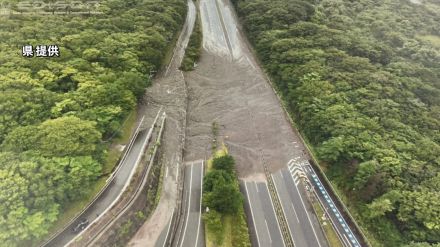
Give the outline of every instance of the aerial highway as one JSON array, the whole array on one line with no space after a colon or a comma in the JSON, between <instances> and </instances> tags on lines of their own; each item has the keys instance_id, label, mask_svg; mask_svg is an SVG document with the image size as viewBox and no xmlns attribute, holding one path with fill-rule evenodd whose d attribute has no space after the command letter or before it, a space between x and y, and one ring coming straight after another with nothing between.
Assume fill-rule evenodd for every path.
<instances>
[{"instance_id":1,"label":"aerial highway","mask_svg":"<svg viewBox=\"0 0 440 247\"><path fill-rule=\"evenodd\" d=\"M326 241L310 203L305 197L306 191L302 185L296 185L288 171L287 162L291 159L300 155L304 149L285 117L283 110L264 74L260 69L243 34L230 2L226 0L201 0L199 4L203 31L203 47L205 51L194 73L185 74L191 92L198 97L190 97L188 111L191 118L198 121L188 121L188 137L186 141L185 153L189 160L197 160L210 140L209 133L204 133L214 118L224 129L225 142L228 146L232 156L237 157L237 169L241 182L241 190L244 195L246 210L253 246L288 246L293 241L299 246L327 247ZM288 173L283 177L277 172L281 170ZM276 190L272 184L280 188Z\"/></svg>"},{"instance_id":2,"label":"aerial highway","mask_svg":"<svg viewBox=\"0 0 440 247\"><path fill-rule=\"evenodd\" d=\"M279 198L289 227L289 230L295 246L325 247L327 244L324 236L320 228L319 223L314 213L308 200L304 186L301 179L299 170L289 162L288 166L277 172L271 175Z\"/></svg>"},{"instance_id":3,"label":"aerial highway","mask_svg":"<svg viewBox=\"0 0 440 247\"><path fill-rule=\"evenodd\" d=\"M278 221L275 212L266 182L244 182L241 183L241 189L246 198L245 205L247 211L251 212L252 222L249 226L252 235L254 246L278 246L282 247L285 246Z\"/></svg>"},{"instance_id":4,"label":"aerial highway","mask_svg":"<svg viewBox=\"0 0 440 247\"><path fill-rule=\"evenodd\" d=\"M359 241L346 221L338 208L316 173L313 169L309 162L302 163L302 168L305 172L307 174L308 180L317 196L319 201L325 210L326 218L329 218L340 238L344 246L351 247L360 247L361 245Z\"/></svg>"},{"instance_id":5,"label":"aerial highway","mask_svg":"<svg viewBox=\"0 0 440 247\"><path fill-rule=\"evenodd\" d=\"M89 225L99 218L120 196L126 188L127 184L132 176L135 168L139 162L142 156L146 146L151 136L150 130L142 129L143 122L142 119L130 142L127 147L126 151L117 168L108 180L106 186L89 205L62 230L56 234L42 245L45 247L58 247L66 245L85 230L88 226L81 227L79 230L73 231L74 228L86 220L91 223Z\"/></svg>"},{"instance_id":6,"label":"aerial highway","mask_svg":"<svg viewBox=\"0 0 440 247\"><path fill-rule=\"evenodd\" d=\"M202 160L186 163L185 170L184 191L183 195L182 212L183 210L182 216L183 220L179 230L178 237L174 246L183 247L204 247L205 245L204 227L202 223L201 213L202 207L202 193L204 170L204 161Z\"/></svg>"}]
</instances>

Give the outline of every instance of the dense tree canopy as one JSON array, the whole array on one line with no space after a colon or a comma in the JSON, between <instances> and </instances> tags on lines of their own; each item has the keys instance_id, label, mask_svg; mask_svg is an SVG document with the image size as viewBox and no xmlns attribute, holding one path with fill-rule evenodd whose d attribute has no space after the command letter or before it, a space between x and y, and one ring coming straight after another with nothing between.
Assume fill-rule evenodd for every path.
<instances>
[{"instance_id":1,"label":"dense tree canopy","mask_svg":"<svg viewBox=\"0 0 440 247\"><path fill-rule=\"evenodd\" d=\"M235 162L232 156L227 154L214 158L212 164L213 169L206 174L203 181L203 206L222 214L236 214L242 206L243 200L235 177L235 173L233 169Z\"/></svg>"},{"instance_id":2,"label":"dense tree canopy","mask_svg":"<svg viewBox=\"0 0 440 247\"><path fill-rule=\"evenodd\" d=\"M316 149L322 164L328 167L327 173L337 186L344 190L356 209L360 221L370 229L383 246L398 246L412 241L434 243L440 242L439 180L440 164L440 4L435 0L413 1L407 0L363 1L337 0L305 1L299 0L235 0L239 14L265 68L270 74L302 131Z\"/></svg>"},{"instance_id":3,"label":"dense tree canopy","mask_svg":"<svg viewBox=\"0 0 440 247\"><path fill-rule=\"evenodd\" d=\"M80 15L71 13L46 15L19 13L8 16L0 16L0 246L23 246L46 235L52 223L56 221L66 204L82 197L101 174L105 146L101 139L107 139L120 128L122 121L135 106L149 84L149 73L160 69L174 37L182 25L186 11L185 0L149 0L145 1L103 0L97 10L103 13ZM45 58L38 57L26 58L21 56L23 45L59 45L61 57ZM0 3L13 3L10 8L17 9L17 1L0 1Z\"/></svg>"}]
</instances>

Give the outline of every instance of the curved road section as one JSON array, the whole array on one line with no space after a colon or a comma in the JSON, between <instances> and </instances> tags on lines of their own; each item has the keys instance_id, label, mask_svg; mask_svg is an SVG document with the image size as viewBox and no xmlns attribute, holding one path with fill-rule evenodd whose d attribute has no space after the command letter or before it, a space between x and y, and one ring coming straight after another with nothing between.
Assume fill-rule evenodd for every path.
<instances>
[{"instance_id":1,"label":"curved road section","mask_svg":"<svg viewBox=\"0 0 440 247\"><path fill-rule=\"evenodd\" d=\"M119 166L113 175L113 178L110 180L108 185L102 193L98 195L98 196L83 213L61 232L42 246L47 247L57 247L64 246L68 243L83 231L73 231L73 228L79 224L82 221L86 219L91 223L97 219L108 207L112 205L115 200L121 195L126 186L125 185L129 180L138 161L143 154L144 147L149 140L149 134L147 130L139 130L139 128L142 123L142 121L136 131L130 144Z\"/></svg>"}]
</instances>

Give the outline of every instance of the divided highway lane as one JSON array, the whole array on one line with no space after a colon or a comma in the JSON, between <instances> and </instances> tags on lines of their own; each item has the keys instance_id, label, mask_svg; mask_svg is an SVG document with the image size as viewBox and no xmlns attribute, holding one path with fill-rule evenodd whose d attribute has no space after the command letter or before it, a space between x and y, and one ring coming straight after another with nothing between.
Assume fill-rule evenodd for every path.
<instances>
[{"instance_id":1,"label":"divided highway lane","mask_svg":"<svg viewBox=\"0 0 440 247\"><path fill-rule=\"evenodd\" d=\"M247 211L251 213L251 224L249 225L253 246L263 247L267 247L271 246L276 247L285 247L282 235L269 192L266 182L241 182L241 188L246 198L245 205Z\"/></svg>"},{"instance_id":2,"label":"divided highway lane","mask_svg":"<svg viewBox=\"0 0 440 247\"><path fill-rule=\"evenodd\" d=\"M293 241L295 246L306 247L326 247L328 246L317 219L311 208L311 206L304 192L305 190L297 173L292 172L286 168L285 168L273 174L272 173L272 178L286 218Z\"/></svg>"},{"instance_id":3,"label":"divided highway lane","mask_svg":"<svg viewBox=\"0 0 440 247\"><path fill-rule=\"evenodd\" d=\"M41 246L48 247L59 247L64 246L82 232L75 232L72 230L82 219L86 219L91 223L99 217L119 196L123 191L125 185L130 177L137 162L143 154L142 150L149 140L148 130L141 130L135 137L131 148L126 155L117 171L113 176L115 176L112 182L108 186L103 193L101 193L93 203L70 225L52 239Z\"/></svg>"},{"instance_id":4,"label":"divided highway lane","mask_svg":"<svg viewBox=\"0 0 440 247\"><path fill-rule=\"evenodd\" d=\"M361 246L355 234L354 234L338 209L317 175L311 166L307 161L303 166L303 168L306 172L308 178L312 185L321 204L324 208L326 212L326 218L330 217L330 219L335 227L344 245L348 247L359 247Z\"/></svg>"},{"instance_id":5,"label":"divided highway lane","mask_svg":"<svg viewBox=\"0 0 440 247\"><path fill-rule=\"evenodd\" d=\"M185 214L181 217L185 219L177 246L180 247L205 247L204 236L204 227L202 223L201 215L202 191L204 171L204 161L196 161L191 163L187 163L185 167L185 175L183 199L182 206L184 208Z\"/></svg>"}]
</instances>

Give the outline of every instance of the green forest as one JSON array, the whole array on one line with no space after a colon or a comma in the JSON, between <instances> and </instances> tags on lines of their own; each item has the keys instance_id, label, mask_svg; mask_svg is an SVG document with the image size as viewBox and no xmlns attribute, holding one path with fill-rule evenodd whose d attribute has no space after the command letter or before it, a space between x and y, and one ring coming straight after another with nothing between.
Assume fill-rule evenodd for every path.
<instances>
[{"instance_id":1,"label":"green forest","mask_svg":"<svg viewBox=\"0 0 440 247\"><path fill-rule=\"evenodd\" d=\"M329 178L344 195L347 203L355 217L366 232L373 246L430 246L440 243L440 3L435 0L320 0L315 1L289 0L235 0L234 3L248 35L264 68L268 72L304 136L310 142Z\"/></svg>"},{"instance_id":2,"label":"green forest","mask_svg":"<svg viewBox=\"0 0 440 247\"><path fill-rule=\"evenodd\" d=\"M92 184L102 175L102 165L107 153L108 141L117 132L127 115L134 109L150 82L149 73L159 70L164 62L166 54L172 46L175 35L180 29L186 14L186 2L182 0L102 0L99 7L100 14L76 14L68 10L63 14L51 14L47 15L23 13L0 17L0 246L18 246L41 239L48 234L48 230L60 216L65 206L81 198ZM23 45L59 45L61 56L49 58L37 57L26 58L21 55ZM11 9L18 9L17 5L11 5ZM1 3L9 3L18 1L1 1Z\"/></svg>"}]
</instances>

